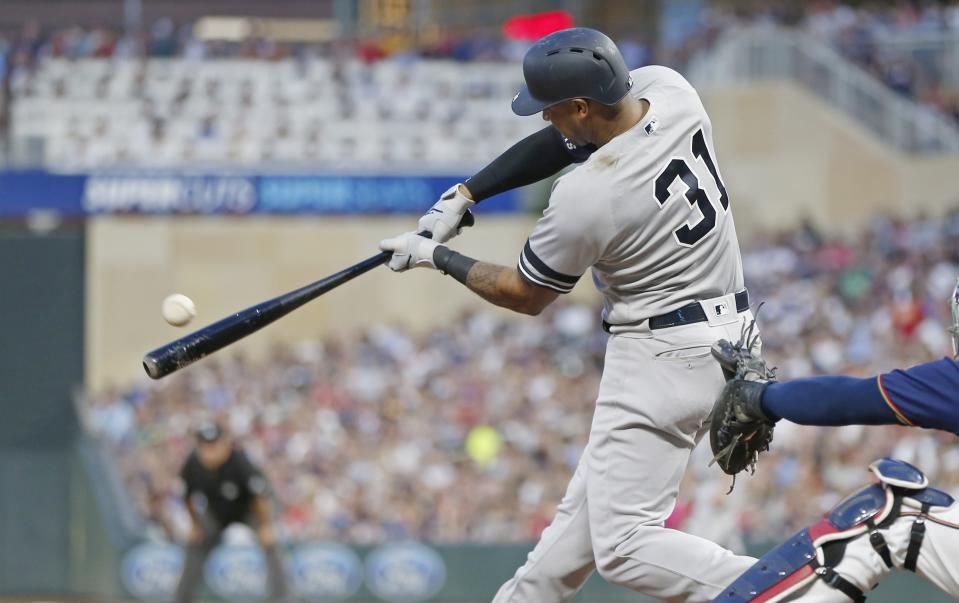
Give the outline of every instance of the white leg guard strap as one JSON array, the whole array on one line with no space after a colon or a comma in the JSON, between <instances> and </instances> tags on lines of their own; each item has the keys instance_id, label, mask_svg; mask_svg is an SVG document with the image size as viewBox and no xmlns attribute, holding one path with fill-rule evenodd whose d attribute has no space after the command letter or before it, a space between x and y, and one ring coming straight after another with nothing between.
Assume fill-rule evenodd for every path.
<instances>
[{"instance_id":1,"label":"white leg guard strap","mask_svg":"<svg viewBox=\"0 0 959 603\"><path fill-rule=\"evenodd\" d=\"M915 571L930 509L950 507L955 502L947 493L929 487L925 476L911 465L890 459L883 459L869 466L881 481L864 488L843 500L821 521L799 532L763 557L722 592L714 601L726 603L755 603L781 601L806 588L818 578L857 603L865 600L863 589L869 590L876 584L865 576L859 576L863 588L841 576L834 569L842 560L848 543L868 533L870 546L882 562L866 573L877 579L894 567L893 555L883 533L903 514L903 504L921 508L910 530L908 550L902 567Z\"/></svg>"}]
</instances>

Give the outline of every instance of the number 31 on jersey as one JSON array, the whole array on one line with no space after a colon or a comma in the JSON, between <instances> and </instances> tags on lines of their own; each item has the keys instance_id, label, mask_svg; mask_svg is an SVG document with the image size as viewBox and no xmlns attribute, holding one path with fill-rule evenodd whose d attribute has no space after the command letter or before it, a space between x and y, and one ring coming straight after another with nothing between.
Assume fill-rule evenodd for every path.
<instances>
[{"instance_id":1,"label":"number 31 on jersey","mask_svg":"<svg viewBox=\"0 0 959 603\"><path fill-rule=\"evenodd\" d=\"M673 158L655 180L655 196L661 207L665 206L670 197L669 188L678 177L686 186L685 196L691 207L698 207L703 216L701 220L692 226L685 224L673 233L679 245L690 247L695 245L714 229L716 224L717 210L707 194L699 185L699 178L684 158ZM729 203L727 193L708 150L702 130L698 130L692 138L691 148L694 157L704 162L720 193L719 201L724 212L728 209Z\"/></svg>"}]
</instances>

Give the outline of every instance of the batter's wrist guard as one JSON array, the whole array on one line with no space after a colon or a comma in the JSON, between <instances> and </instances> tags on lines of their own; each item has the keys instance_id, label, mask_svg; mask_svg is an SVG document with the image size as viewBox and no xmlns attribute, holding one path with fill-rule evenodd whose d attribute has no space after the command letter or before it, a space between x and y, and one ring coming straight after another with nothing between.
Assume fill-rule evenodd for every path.
<instances>
[{"instance_id":1,"label":"batter's wrist guard","mask_svg":"<svg viewBox=\"0 0 959 603\"><path fill-rule=\"evenodd\" d=\"M439 245L434 249L433 256L433 262L437 269L443 273L451 276L461 283L466 284L467 277L470 270L477 260L473 259L454 251L443 245Z\"/></svg>"}]
</instances>

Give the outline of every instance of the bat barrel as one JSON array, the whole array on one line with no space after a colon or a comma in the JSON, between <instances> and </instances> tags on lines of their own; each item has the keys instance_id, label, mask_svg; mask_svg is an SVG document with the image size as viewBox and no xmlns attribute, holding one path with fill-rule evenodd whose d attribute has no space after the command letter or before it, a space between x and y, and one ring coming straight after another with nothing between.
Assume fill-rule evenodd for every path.
<instances>
[{"instance_id":1,"label":"bat barrel","mask_svg":"<svg viewBox=\"0 0 959 603\"><path fill-rule=\"evenodd\" d=\"M380 253L330 276L293 291L245 309L147 353L142 360L143 368L150 378L159 379L195 362L200 359L253 333L324 293L388 261L391 253Z\"/></svg>"},{"instance_id":2,"label":"bat barrel","mask_svg":"<svg viewBox=\"0 0 959 603\"><path fill-rule=\"evenodd\" d=\"M248 335L302 304L287 308L283 306L281 298L268 302L244 310L149 352L144 357L142 363L147 375L156 380L180 369Z\"/></svg>"}]
</instances>

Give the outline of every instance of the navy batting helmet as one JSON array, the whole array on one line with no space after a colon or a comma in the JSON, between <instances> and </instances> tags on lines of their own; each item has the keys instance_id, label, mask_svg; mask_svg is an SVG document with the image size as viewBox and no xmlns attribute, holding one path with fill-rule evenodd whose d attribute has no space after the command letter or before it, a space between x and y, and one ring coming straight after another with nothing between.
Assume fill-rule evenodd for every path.
<instances>
[{"instance_id":1,"label":"navy batting helmet","mask_svg":"<svg viewBox=\"0 0 959 603\"><path fill-rule=\"evenodd\" d=\"M552 33L536 42L524 56L523 69L526 86L512 100L512 110L519 115L531 115L560 102L576 98L590 99L608 105L614 104L623 98L632 86L628 69L619 50L610 38L601 32L587 28L571 28Z\"/></svg>"}]
</instances>

